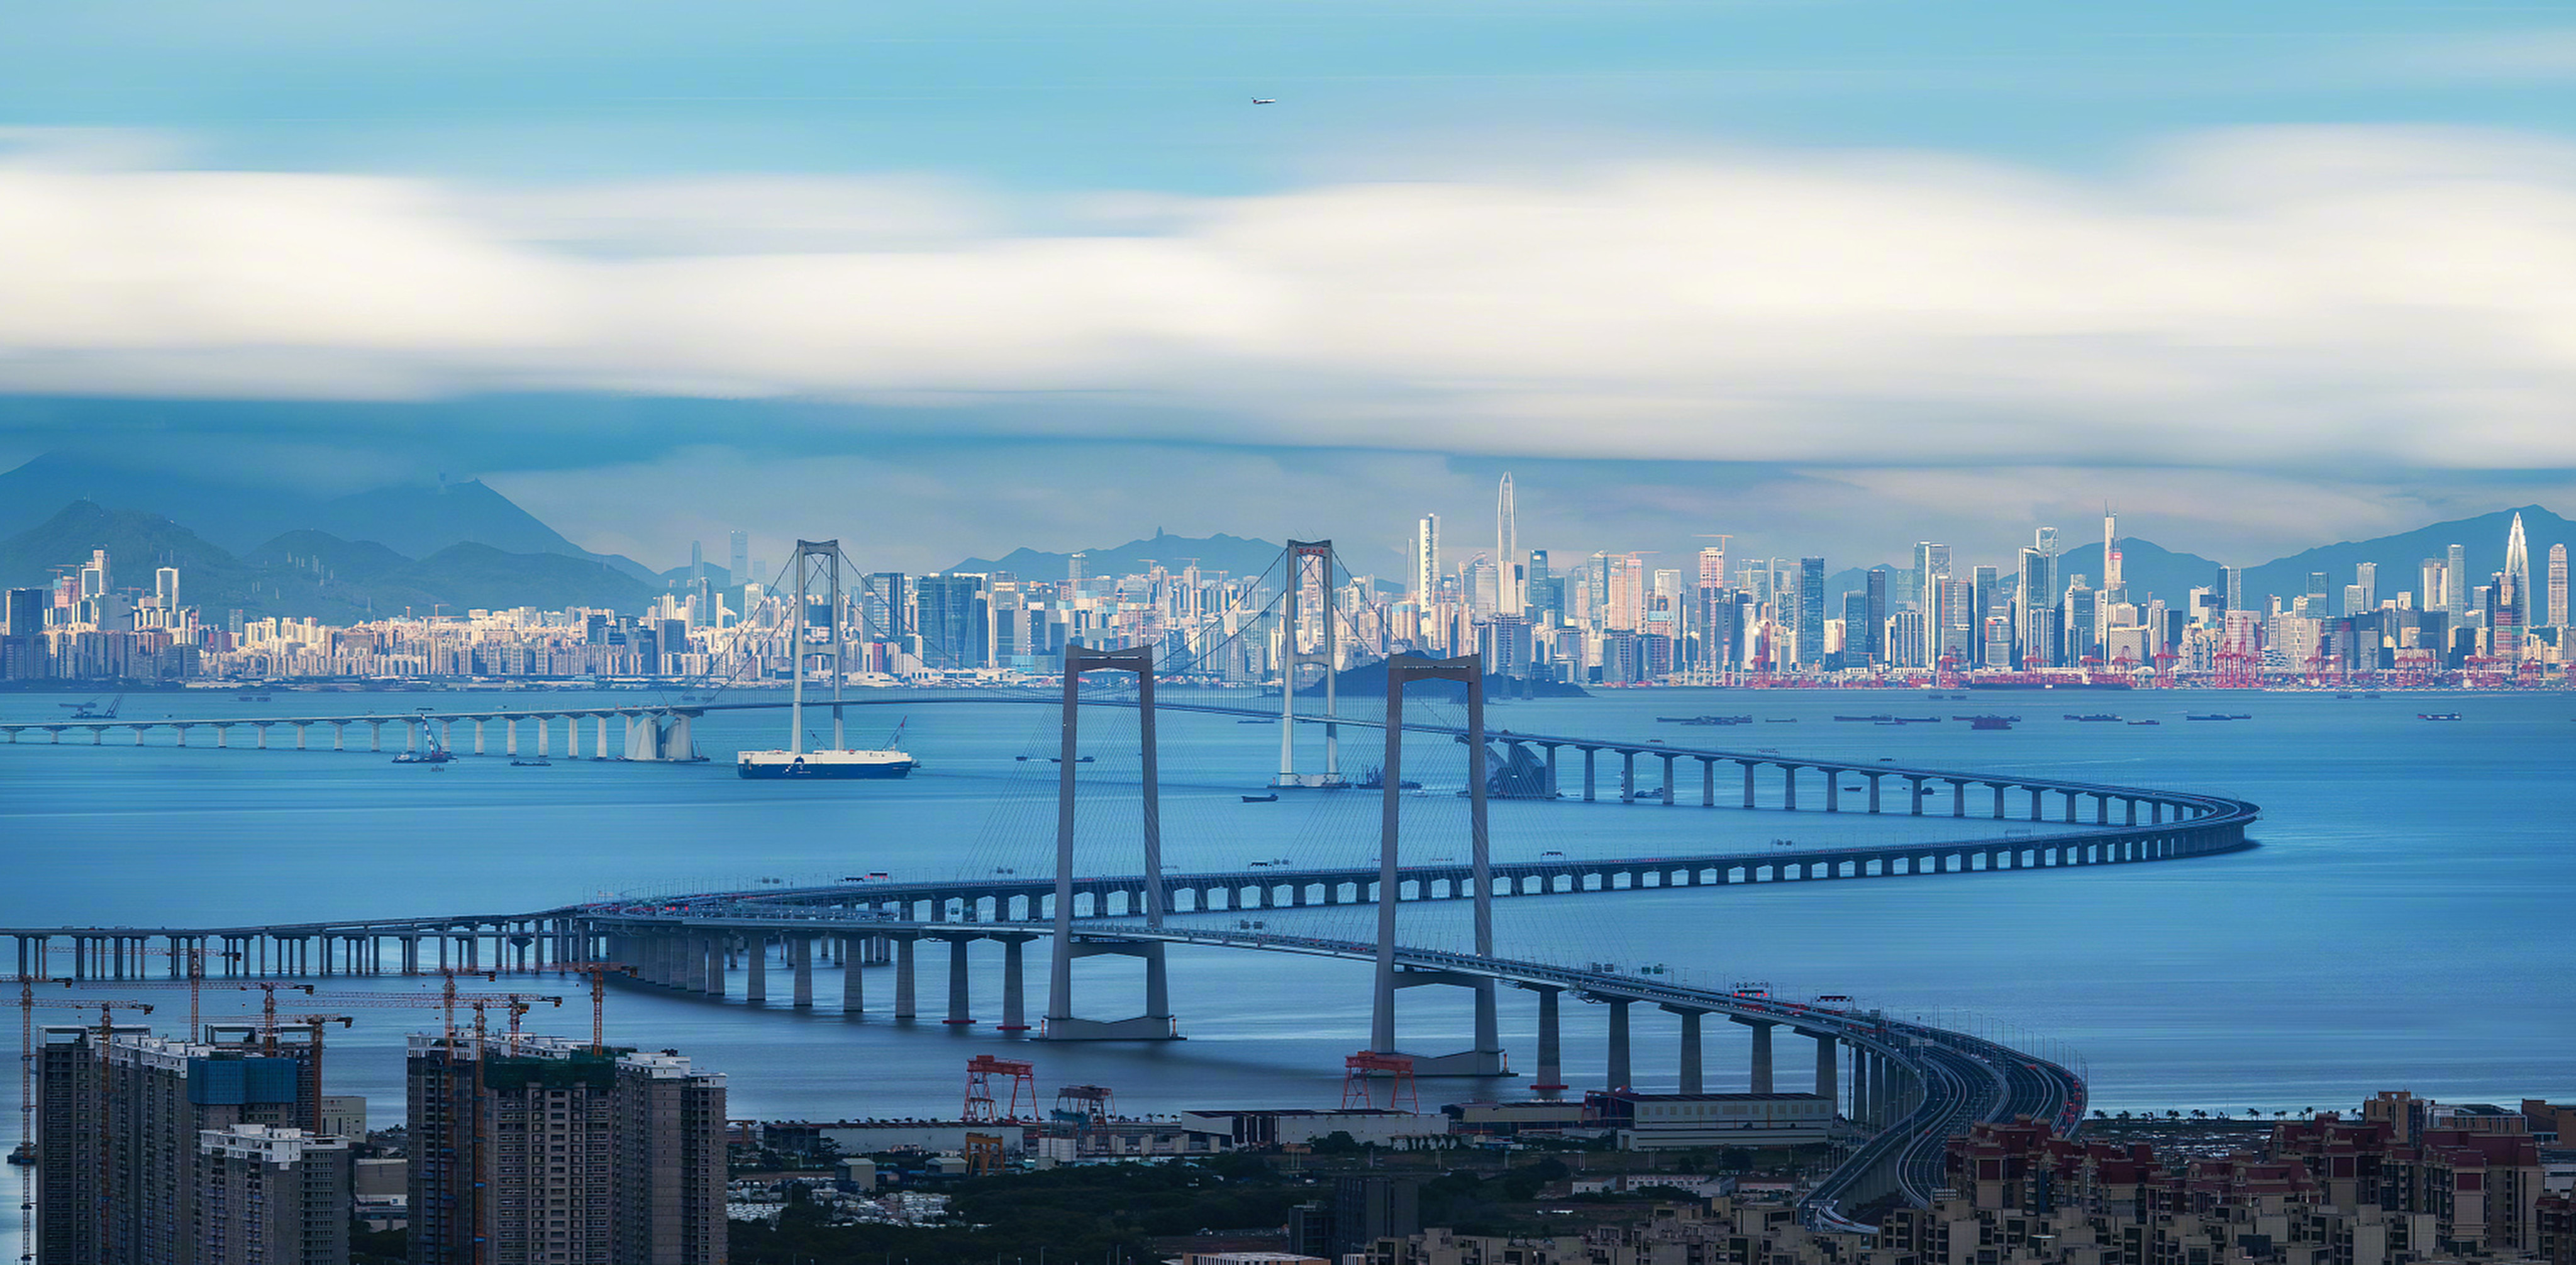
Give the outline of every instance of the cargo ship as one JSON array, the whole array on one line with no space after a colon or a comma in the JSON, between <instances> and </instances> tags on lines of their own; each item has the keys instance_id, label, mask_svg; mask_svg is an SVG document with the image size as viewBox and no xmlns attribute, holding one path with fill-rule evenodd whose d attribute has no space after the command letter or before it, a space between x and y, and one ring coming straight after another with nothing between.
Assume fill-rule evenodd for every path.
<instances>
[{"instance_id":1,"label":"cargo ship","mask_svg":"<svg viewBox=\"0 0 2576 1265\"><path fill-rule=\"evenodd\" d=\"M915 759L901 750L827 749L808 751L776 750L739 752L737 767L739 777L750 779L892 779L905 777L918 765Z\"/></svg>"}]
</instances>

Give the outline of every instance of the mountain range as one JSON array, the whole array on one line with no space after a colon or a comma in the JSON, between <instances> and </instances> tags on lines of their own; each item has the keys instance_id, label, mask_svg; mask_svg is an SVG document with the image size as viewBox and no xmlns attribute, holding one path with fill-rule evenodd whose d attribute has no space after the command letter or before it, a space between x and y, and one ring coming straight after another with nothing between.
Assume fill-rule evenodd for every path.
<instances>
[{"instance_id":1,"label":"mountain range","mask_svg":"<svg viewBox=\"0 0 2576 1265\"><path fill-rule=\"evenodd\" d=\"M331 624L438 609L590 606L637 613L665 589L597 561L555 553L511 553L476 541L456 543L416 560L374 541L355 542L308 528L283 533L238 555L163 516L132 510L113 510L83 499L0 542L0 587L46 585L58 567L105 548L110 554L113 587L151 590L154 567L179 567L182 603L198 606L216 623L233 609L249 617L313 617Z\"/></svg>"},{"instance_id":2,"label":"mountain range","mask_svg":"<svg viewBox=\"0 0 2576 1265\"><path fill-rule=\"evenodd\" d=\"M659 587L659 576L630 558L587 552L479 480L388 485L333 498L309 495L270 479L213 473L190 474L128 466L100 458L48 452L0 475L0 538L41 525L70 503L86 501L108 509L138 511L185 523L206 541L240 555L293 531L319 531L346 541L372 541L406 557L425 558L456 544L477 544L506 553L560 555L604 565Z\"/></svg>"}]
</instances>

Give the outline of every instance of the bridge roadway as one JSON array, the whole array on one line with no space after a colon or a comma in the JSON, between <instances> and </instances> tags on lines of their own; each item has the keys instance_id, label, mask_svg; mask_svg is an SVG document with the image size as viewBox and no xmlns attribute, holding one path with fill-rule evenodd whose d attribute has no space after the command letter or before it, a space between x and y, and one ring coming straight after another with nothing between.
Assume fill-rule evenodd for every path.
<instances>
[{"instance_id":1,"label":"bridge roadway","mask_svg":"<svg viewBox=\"0 0 2576 1265\"><path fill-rule=\"evenodd\" d=\"M1600 753L1620 757L1619 801L1677 805L1687 797L1675 771L1683 759L1700 762L1700 806L1718 807L1716 766L1734 763L1741 771L1741 807L1756 808L1759 770L1778 771L1778 806L1796 812L1802 787L1821 781L1823 812L1841 812L1847 777L1862 780L1868 814L1882 812L1884 782L1895 778L1909 815L1924 816L1927 801L1946 795L1950 817L1968 817L1971 786L1991 791L1990 818L2109 826L2117 803L2125 826L2162 825L2168 818L2229 816L2234 800L2058 779L1982 774L1786 756L1770 751L1752 752L1491 729L1486 737L1509 747L1542 749L1550 788L1562 793L1558 756L1568 748L1582 755L1581 800L1598 799ZM742 703L602 704L319 716L138 720L77 720L0 724L10 744L30 732L47 733L57 745L64 731L88 730L96 746L110 728L131 728L138 746L151 729L172 728L181 747L192 729L210 728L223 748L233 728L251 728L262 750L278 725L295 729L295 749L305 749L310 726L333 726L333 750L343 750L348 725L370 725L370 751L381 751L383 726L400 725L410 750L428 722L441 725L442 745L452 750L455 724L472 724L471 755L487 755L485 726L497 720L505 726L503 755L550 755L551 720L566 720L564 756L579 759L580 720L595 721L594 759L610 759L609 719L618 717L622 732L618 759L662 762L693 761L692 719L711 712L778 710L792 706L783 700ZM812 708L982 703L1061 706L1062 695L1047 691L981 690L881 691L835 703L811 703ZM1280 717L1276 709L1162 698L1156 709L1260 720ZM1338 714L1298 713L1292 719L1301 724L1383 730L1384 721ZM1640 756L1662 761L1661 782L1650 791L1640 791L1635 767ZM1409 721L1404 731L1462 737L1462 727ZM517 731L520 721L536 721L534 751L523 751ZM1088 705L1134 707L1133 698L1082 699ZM2062 798L2061 815L2050 817L2051 796Z\"/></svg>"}]
</instances>

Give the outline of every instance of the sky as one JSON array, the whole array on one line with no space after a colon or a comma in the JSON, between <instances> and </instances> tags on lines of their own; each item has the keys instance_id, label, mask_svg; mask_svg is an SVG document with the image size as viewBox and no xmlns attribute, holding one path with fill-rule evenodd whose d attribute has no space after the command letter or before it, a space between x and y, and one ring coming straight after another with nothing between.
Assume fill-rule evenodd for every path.
<instances>
[{"instance_id":1,"label":"sky","mask_svg":"<svg viewBox=\"0 0 2576 1265\"><path fill-rule=\"evenodd\" d=\"M895 567L1175 533L1326 537L1397 554L1418 513L1440 512L1461 545L1489 533L1494 478L1515 473L1525 546L1683 553L1721 532L1755 552L1894 562L1918 538L2004 558L2043 522L2083 535L2104 504L2163 545L2238 563L2529 501L2576 506L2576 7L2549 5L1847 3L1749 0L1321 0L1293 5L745 3L109 3L12 12L0 32L0 468L57 448L259 469L316 488L478 475L584 545L668 564L694 539L842 535Z\"/></svg>"}]
</instances>

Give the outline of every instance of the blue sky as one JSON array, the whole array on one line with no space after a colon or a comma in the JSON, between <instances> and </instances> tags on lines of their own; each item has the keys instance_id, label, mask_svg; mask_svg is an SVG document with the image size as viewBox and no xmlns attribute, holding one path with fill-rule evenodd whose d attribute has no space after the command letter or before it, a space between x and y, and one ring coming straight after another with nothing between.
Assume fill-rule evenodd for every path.
<instances>
[{"instance_id":1,"label":"blue sky","mask_svg":"<svg viewBox=\"0 0 2576 1265\"><path fill-rule=\"evenodd\" d=\"M273 464L309 481L478 472L584 543L665 559L718 526L815 535L852 488L913 529L885 546L900 565L1177 530L1396 536L1421 509L1480 518L1491 470L1511 463L1558 549L1661 548L1748 525L1770 551L1881 560L1926 533L2003 550L2041 518L2116 499L2151 538L2217 556L2255 556L2552 494L2576 462L2565 411L2576 354L2576 11L2564 5L1625 3L747 5L107 3L11 13L0 41L0 389L27 400L150 400L167 449ZM0 462L124 435L113 409L0 410Z\"/></svg>"}]
</instances>

